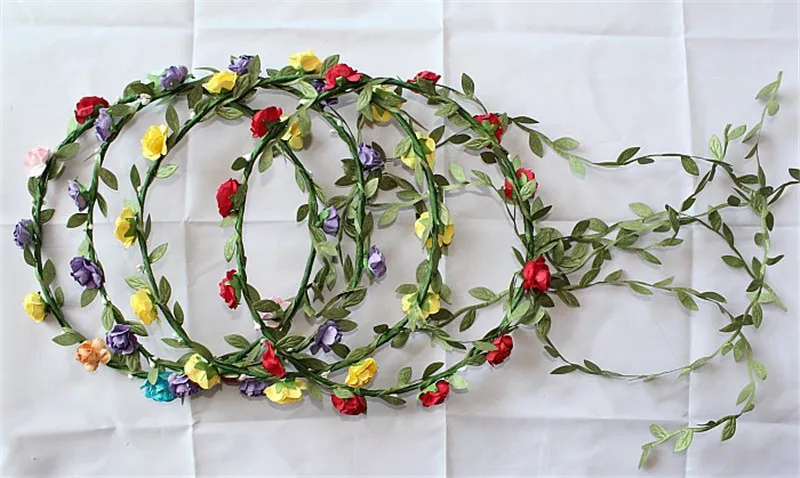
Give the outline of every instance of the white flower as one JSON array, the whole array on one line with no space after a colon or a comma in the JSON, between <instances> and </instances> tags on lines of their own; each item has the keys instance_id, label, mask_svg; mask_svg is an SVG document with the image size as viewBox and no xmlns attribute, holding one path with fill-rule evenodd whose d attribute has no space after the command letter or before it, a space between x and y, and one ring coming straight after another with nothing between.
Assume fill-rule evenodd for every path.
<instances>
[{"instance_id":1,"label":"white flower","mask_svg":"<svg viewBox=\"0 0 800 478\"><path fill-rule=\"evenodd\" d=\"M29 177L39 177L44 171L46 167L47 161L50 156L50 151L45 148L38 147L30 150L26 155L24 162Z\"/></svg>"}]
</instances>

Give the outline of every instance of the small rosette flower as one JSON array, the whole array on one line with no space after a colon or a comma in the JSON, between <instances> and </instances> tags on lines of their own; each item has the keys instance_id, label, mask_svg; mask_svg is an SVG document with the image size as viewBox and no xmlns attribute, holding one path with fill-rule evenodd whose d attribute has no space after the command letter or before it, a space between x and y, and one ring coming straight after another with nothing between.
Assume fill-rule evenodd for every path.
<instances>
[{"instance_id":1,"label":"small rosette flower","mask_svg":"<svg viewBox=\"0 0 800 478\"><path fill-rule=\"evenodd\" d=\"M233 197L239 189L240 183L234 179L229 179L220 185L216 193L216 198L219 215L224 218L230 215L233 210L234 210Z\"/></svg>"},{"instance_id":2,"label":"small rosette flower","mask_svg":"<svg viewBox=\"0 0 800 478\"><path fill-rule=\"evenodd\" d=\"M84 211L88 206L88 201L85 196L86 192L78 181L73 180L69 180L67 184L67 192L70 197L73 201L76 207L80 211Z\"/></svg>"},{"instance_id":3,"label":"small rosette flower","mask_svg":"<svg viewBox=\"0 0 800 478\"><path fill-rule=\"evenodd\" d=\"M450 392L450 384L445 380L438 380L436 384L430 387L432 390L424 389L422 393L419 395L419 399L422 404L422 406L428 408L443 403Z\"/></svg>"},{"instance_id":4,"label":"small rosette flower","mask_svg":"<svg viewBox=\"0 0 800 478\"><path fill-rule=\"evenodd\" d=\"M47 308L40 295L38 292L30 292L23 298L23 307L27 315L33 319L37 323L43 321L47 314Z\"/></svg>"},{"instance_id":5,"label":"small rosette flower","mask_svg":"<svg viewBox=\"0 0 800 478\"><path fill-rule=\"evenodd\" d=\"M316 354L321 349L326 353L331 351L331 347L341 341L342 335L339 325L335 321L329 320L318 328L310 348L311 354Z\"/></svg>"},{"instance_id":6,"label":"small rosette flower","mask_svg":"<svg viewBox=\"0 0 800 478\"><path fill-rule=\"evenodd\" d=\"M144 324L149 325L158 318L157 310L153 302L147 289L140 289L130 297L130 305L132 309L137 316Z\"/></svg>"},{"instance_id":7,"label":"small rosette flower","mask_svg":"<svg viewBox=\"0 0 800 478\"><path fill-rule=\"evenodd\" d=\"M426 318L432 314L438 313L441 307L441 303L439 295L429 290L426 295L425 299L419 307L422 313L423 318ZM404 295L401 301L402 310L407 313L412 307L417 300L417 293Z\"/></svg>"},{"instance_id":8,"label":"small rosette flower","mask_svg":"<svg viewBox=\"0 0 800 478\"><path fill-rule=\"evenodd\" d=\"M138 340L132 331L130 326L122 324L115 324L106 334L106 342L109 349L112 353L127 355L133 354L137 350L138 344Z\"/></svg>"},{"instance_id":9,"label":"small rosette flower","mask_svg":"<svg viewBox=\"0 0 800 478\"><path fill-rule=\"evenodd\" d=\"M422 239L426 230L430 225L430 215L428 211L421 214L414 224L415 233L418 238ZM439 234L438 239L438 243L440 247L451 244L455 231L455 224L449 223L444 227L444 231ZM425 243L425 248L430 248L432 245L430 234Z\"/></svg>"},{"instance_id":10,"label":"small rosette flower","mask_svg":"<svg viewBox=\"0 0 800 478\"><path fill-rule=\"evenodd\" d=\"M372 358L368 358L356 364L350 366L345 381L346 384L355 388L367 386L372 381L378 370L377 362Z\"/></svg>"},{"instance_id":11,"label":"small rosette flower","mask_svg":"<svg viewBox=\"0 0 800 478\"><path fill-rule=\"evenodd\" d=\"M203 389L208 389L212 388L220 383L220 377L216 369L198 354L192 354L184 365L184 374L193 382Z\"/></svg>"},{"instance_id":12,"label":"small rosette flower","mask_svg":"<svg viewBox=\"0 0 800 478\"><path fill-rule=\"evenodd\" d=\"M331 206L321 213L322 224L322 228L325 233L332 236L336 235L339 229L340 221L337 209Z\"/></svg>"},{"instance_id":13,"label":"small rosette flower","mask_svg":"<svg viewBox=\"0 0 800 478\"><path fill-rule=\"evenodd\" d=\"M293 382L288 380L276 382L265 389L264 393L270 401L281 404L287 404L296 402L301 400L303 396L303 391L308 387L303 379L295 379Z\"/></svg>"},{"instance_id":14,"label":"small rosette flower","mask_svg":"<svg viewBox=\"0 0 800 478\"><path fill-rule=\"evenodd\" d=\"M417 131L416 135L425 150L425 158L430 169L433 169L435 165L435 150L436 144L433 139L418 132ZM401 155L400 160L407 166L413 170L416 166L418 157L414 148L411 144L407 151Z\"/></svg>"},{"instance_id":15,"label":"small rosette flower","mask_svg":"<svg viewBox=\"0 0 800 478\"><path fill-rule=\"evenodd\" d=\"M167 378L169 390L174 396L183 400L199 392L201 389L199 385L191 381L189 377L185 374L181 374L173 372Z\"/></svg>"},{"instance_id":16,"label":"small rosette flower","mask_svg":"<svg viewBox=\"0 0 800 478\"><path fill-rule=\"evenodd\" d=\"M236 269L231 269L226 274L225 278L222 279L219 284L219 295L230 309L237 309L239 302L239 293L234 285L234 280L236 273Z\"/></svg>"},{"instance_id":17,"label":"small rosette flower","mask_svg":"<svg viewBox=\"0 0 800 478\"><path fill-rule=\"evenodd\" d=\"M96 114L99 108L108 108L109 104L108 101L101 97L93 96L87 96L78 101L74 112L76 121L80 124L84 124L88 118L89 119Z\"/></svg>"},{"instance_id":18,"label":"small rosette flower","mask_svg":"<svg viewBox=\"0 0 800 478\"><path fill-rule=\"evenodd\" d=\"M44 148L38 147L32 149L26 153L26 156L24 161L24 165L27 171L29 177L39 177L44 171L46 167L48 158L50 157L50 150Z\"/></svg>"},{"instance_id":19,"label":"small rosette flower","mask_svg":"<svg viewBox=\"0 0 800 478\"><path fill-rule=\"evenodd\" d=\"M516 175L518 179L526 178L526 182L529 182L535 180L535 174L531 170L524 168L520 168L516 170ZM505 179L504 188L504 194L507 199L512 200L514 187L512 183L507 179Z\"/></svg>"},{"instance_id":20,"label":"small rosette flower","mask_svg":"<svg viewBox=\"0 0 800 478\"><path fill-rule=\"evenodd\" d=\"M292 54L289 58L289 65L297 70L309 73L312 72L320 72L322 65L322 61L315 55L313 51L310 50Z\"/></svg>"},{"instance_id":21,"label":"small rosette flower","mask_svg":"<svg viewBox=\"0 0 800 478\"><path fill-rule=\"evenodd\" d=\"M354 395L349 398L340 398L333 393L331 396L331 401L333 405L341 414L353 416L364 414L367 408L367 403L364 397L358 395Z\"/></svg>"},{"instance_id":22,"label":"small rosette flower","mask_svg":"<svg viewBox=\"0 0 800 478\"><path fill-rule=\"evenodd\" d=\"M113 120L106 107L99 109L97 118L94 124L94 130L96 139L101 142L105 142L109 139L113 125Z\"/></svg>"},{"instance_id":23,"label":"small rosette flower","mask_svg":"<svg viewBox=\"0 0 800 478\"><path fill-rule=\"evenodd\" d=\"M160 78L160 85L166 90L172 90L179 86L186 80L188 73L188 67L181 65L174 66L171 66L165 69Z\"/></svg>"},{"instance_id":24,"label":"small rosette flower","mask_svg":"<svg viewBox=\"0 0 800 478\"><path fill-rule=\"evenodd\" d=\"M261 362L264 369L270 374L278 378L282 378L287 374L281 360L277 356L271 343L267 342L265 344L266 349L262 356Z\"/></svg>"},{"instance_id":25,"label":"small rosette flower","mask_svg":"<svg viewBox=\"0 0 800 478\"><path fill-rule=\"evenodd\" d=\"M361 143L357 150L360 163L362 164L365 170L370 171L380 169L384 167L384 162L379 151L371 145L365 143Z\"/></svg>"},{"instance_id":26,"label":"small rosette flower","mask_svg":"<svg viewBox=\"0 0 800 478\"><path fill-rule=\"evenodd\" d=\"M167 153L167 149L168 125L162 125L158 126L152 125L146 131L141 140L141 148L143 156L148 159L154 161Z\"/></svg>"},{"instance_id":27,"label":"small rosette flower","mask_svg":"<svg viewBox=\"0 0 800 478\"><path fill-rule=\"evenodd\" d=\"M32 234L31 229L33 224L31 220L27 219L21 219L15 226L13 233L14 242L18 247L23 248L31 242L32 238Z\"/></svg>"},{"instance_id":28,"label":"small rosette flower","mask_svg":"<svg viewBox=\"0 0 800 478\"><path fill-rule=\"evenodd\" d=\"M523 281L522 287L529 292L532 290L538 292L545 292L549 289L551 278L551 274L548 266L545 262L544 257L538 257L537 259L528 261L524 266L522 271Z\"/></svg>"},{"instance_id":29,"label":"small rosette flower","mask_svg":"<svg viewBox=\"0 0 800 478\"><path fill-rule=\"evenodd\" d=\"M264 395L264 391L270 384L269 382L261 380L251 379L246 379L240 383L240 393L246 396L251 397L259 397Z\"/></svg>"},{"instance_id":30,"label":"small rosette flower","mask_svg":"<svg viewBox=\"0 0 800 478\"><path fill-rule=\"evenodd\" d=\"M238 75L243 75L249 72L250 64L255 57L252 55L248 55L244 54L231 59L228 69Z\"/></svg>"},{"instance_id":31,"label":"small rosette flower","mask_svg":"<svg viewBox=\"0 0 800 478\"><path fill-rule=\"evenodd\" d=\"M162 371L158 373L156 381L152 385L147 379L140 387L146 397L158 402L170 402L178 398L170 391L169 379L170 373Z\"/></svg>"},{"instance_id":32,"label":"small rosette flower","mask_svg":"<svg viewBox=\"0 0 800 478\"><path fill-rule=\"evenodd\" d=\"M212 74L208 81L204 84L204 88L211 93L219 93L223 90L231 91L234 88L237 77L237 73L230 70L224 70Z\"/></svg>"},{"instance_id":33,"label":"small rosette flower","mask_svg":"<svg viewBox=\"0 0 800 478\"><path fill-rule=\"evenodd\" d=\"M418 73L412 78L408 80L408 83L416 83L419 78L424 79L436 84L442 76L430 71L424 70Z\"/></svg>"},{"instance_id":34,"label":"small rosette flower","mask_svg":"<svg viewBox=\"0 0 800 478\"><path fill-rule=\"evenodd\" d=\"M259 138L265 136L269 128L269 126L275 123L281 119L282 109L275 106L269 106L256 112L251 121L251 132L253 137Z\"/></svg>"},{"instance_id":35,"label":"small rosette flower","mask_svg":"<svg viewBox=\"0 0 800 478\"><path fill-rule=\"evenodd\" d=\"M377 246L373 245L369 248L369 253L367 259L367 267L375 280L380 279L386 274L387 270L386 260L383 254Z\"/></svg>"},{"instance_id":36,"label":"small rosette flower","mask_svg":"<svg viewBox=\"0 0 800 478\"><path fill-rule=\"evenodd\" d=\"M342 63L334 65L325 73L325 85L323 89L326 91L335 88L337 84L337 80L343 79L341 80L348 82L357 82L361 80L362 74L353 69L347 65Z\"/></svg>"},{"instance_id":37,"label":"small rosette flower","mask_svg":"<svg viewBox=\"0 0 800 478\"><path fill-rule=\"evenodd\" d=\"M82 286L87 289L98 289L102 287L104 283L104 274L101 268L94 262L84 257L74 257L70 262L71 276Z\"/></svg>"},{"instance_id":38,"label":"small rosette flower","mask_svg":"<svg viewBox=\"0 0 800 478\"><path fill-rule=\"evenodd\" d=\"M499 143L504 133L501 120L497 114L493 113L487 113L489 114L475 115L474 119L492 132L496 138Z\"/></svg>"},{"instance_id":39,"label":"small rosette flower","mask_svg":"<svg viewBox=\"0 0 800 478\"><path fill-rule=\"evenodd\" d=\"M135 229L136 226L135 221L135 212L129 208L123 208L115 222L115 226L114 235L124 246L126 248L130 247L136 240Z\"/></svg>"},{"instance_id":40,"label":"small rosette flower","mask_svg":"<svg viewBox=\"0 0 800 478\"><path fill-rule=\"evenodd\" d=\"M505 334L492 341L492 344L498 348L487 353L486 359L490 365L495 366L504 362L509 356L513 348L513 338L509 335Z\"/></svg>"},{"instance_id":41,"label":"small rosette flower","mask_svg":"<svg viewBox=\"0 0 800 478\"><path fill-rule=\"evenodd\" d=\"M93 372L97 369L100 364L106 364L111 360L111 355L102 339L96 338L91 340L87 340L81 343L77 349L75 358L78 362L82 363L86 371Z\"/></svg>"}]
</instances>

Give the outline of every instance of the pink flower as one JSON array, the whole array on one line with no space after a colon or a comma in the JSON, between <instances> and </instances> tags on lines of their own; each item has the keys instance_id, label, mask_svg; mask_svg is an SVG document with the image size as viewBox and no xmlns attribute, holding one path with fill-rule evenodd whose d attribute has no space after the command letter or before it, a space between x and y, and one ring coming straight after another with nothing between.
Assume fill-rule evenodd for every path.
<instances>
[{"instance_id":1,"label":"pink flower","mask_svg":"<svg viewBox=\"0 0 800 478\"><path fill-rule=\"evenodd\" d=\"M38 147L30 150L26 155L24 162L24 164L28 172L28 177L38 177L44 172L48 159L50 156L50 151L45 148Z\"/></svg>"},{"instance_id":2,"label":"pink flower","mask_svg":"<svg viewBox=\"0 0 800 478\"><path fill-rule=\"evenodd\" d=\"M280 297L274 296L268 299L274 302L280 306L282 311L286 311L291 303ZM271 312L266 312L261 318L266 322L268 327L277 326L276 322L271 319L275 319L275 313Z\"/></svg>"}]
</instances>

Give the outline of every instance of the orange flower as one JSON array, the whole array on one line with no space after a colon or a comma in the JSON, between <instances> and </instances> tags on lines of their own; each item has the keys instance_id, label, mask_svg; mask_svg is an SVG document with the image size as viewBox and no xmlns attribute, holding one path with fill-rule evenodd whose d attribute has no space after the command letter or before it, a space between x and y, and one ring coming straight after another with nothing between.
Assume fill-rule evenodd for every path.
<instances>
[{"instance_id":1,"label":"orange flower","mask_svg":"<svg viewBox=\"0 0 800 478\"><path fill-rule=\"evenodd\" d=\"M93 372L98 368L99 364L107 364L111 358L111 353L107 350L106 345L103 340L99 338L96 338L90 341L86 340L77 348L75 359L83 364L84 368L89 372Z\"/></svg>"}]
</instances>

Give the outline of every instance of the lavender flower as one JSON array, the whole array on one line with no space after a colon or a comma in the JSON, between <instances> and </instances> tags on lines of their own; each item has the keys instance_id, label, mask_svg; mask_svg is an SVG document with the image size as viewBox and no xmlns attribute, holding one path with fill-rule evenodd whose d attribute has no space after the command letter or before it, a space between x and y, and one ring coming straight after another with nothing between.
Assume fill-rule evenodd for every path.
<instances>
[{"instance_id":1,"label":"lavender flower","mask_svg":"<svg viewBox=\"0 0 800 478\"><path fill-rule=\"evenodd\" d=\"M379 152L373 147L365 143L361 143L358 148L358 152L359 160L367 171L383 168L384 164Z\"/></svg>"},{"instance_id":2,"label":"lavender flower","mask_svg":"<svg viewBox=\"0 0 800 478\"><path fill-rule=\"evenodd\" d=\"M28 219L21 219L15 226L13 234L15 243L18 247L23 248L31 242L32 236L30 228L32 225L32 221Z\"/></svg>"},{"instance_id":3,"label":"lavender flower","mask_svg":"<svg viewBox=\"0 0 800 478\"><path fill-rule=\"evenodd\" d=\"M269 382L260 380L251 379L247 379L240 383L240 392L246 396L251 397L256 397L263 396L264 391L270 384Z\"/></svg>"},{"instance_id":4,"label":"lavender flower","mask_svg":"<svg viewBox=\"0 0 800 478\"><path fill-rule=\"evenodd\" d=\"M115 324L112 329L107 332L106 337L106 343L109 350L113 353L129 355L135 352L138 346L138 341L136 337L132 332L130 326L122 324Z\"/></svg>"},{"instance_id":5,"label":"lavender flower","mask_svg":"<svg viewBox=\"0 0 800 478\"><path fill-rule=\"evenodd\" d=\"M387 271L387 268L384 256L377 246L373 245L370 248L367 263L369 269L375 279L379 279L384 276Z\"/></svg>"},{"instance_id":6,"label":"lavender flower","mask_svg":"<svg viewBox=\"0 0 800 478\"><path fill-rule=\"evenodd\" d=\"M82 211L86 209L88 205L88 200L84 197L80 183L74 180L68 180L67 190L68 194L71 197L79 211Z\"/></svg>"},{"instance_id":7,"label":"lavender flower","mask_svg":"<svg viewBox=\"0 0 800 478\"><path fill-rule=\"evenodd\" d=\"M70 261L71 275L80 285L88 289L99 289L104 284L104 275L102 269L95 263L83 257L75 257Z\"/></svg>"},{"instance_id":8,"label":"lavender flower","mask_svg":"<svg viewBox=\"0 0 800 478\"><path fill-rule=\"evenodd\" d=\"M113 123L112 117L111 116L106 108L99 109L98 116L95 121L94 125L96 138L101 142L107 141L110 136Z\"/></svg>"},{"instance_id":9,"label":"lavender flower","mask_svg":"<svg viewBox=\"0 0 800 478\"><path fill-rule=\"evenodd\" d=\"M335 207L331 206L326 209L327 214L323 220L322 228L324 232L330 235L334 235L338 232L339 226L339 218L338 213Z\"/></svg>"},{"instance_id":10,"label":"lavender flower","mask_svg":"<svg viewBox=\"0 0 800 478\"><path fill-rule=\"evenodd\" d=\"M184 374L173 373L168 376L169 391L175 396L179 398L183 401L183 399L192 395L200 391L200 386L190 380L188 376Z\"/></svg>"},{"instance_id":11,"label":"lavender flower","mask_svg":"<svg viewBox=\"0 0 800 478\"><path fill-rule=\"evenodd\" d=\"M316 354L321 347L326 353L331 351L331 347L337 343L339 343L342 337L339 325L335 322L329 320L318 329L310 348L311 354Z\"/></svg>"},{"instance_id":12,"label":"lavender flower","mask_svg":"<svg viewBox=\"0 0 800 478\"><path fill-rule=\"evenodd\" d=\"M311 83L318 93L322 93L326 84L324 80L320 79L311 80ZM328 99L323 100L319 103L323 106L332 106L338 104L338 98L333 97Z\"/></svg>"},{"instance_id":13,"label":"lavender flower","mask_svg":"<svg viewBox=\"0 0 800 478\"><path fill-rule=\"evenodd\" d=\"M161 86L166 90L172 90L184 82L188 74L188 67L181 65L179 66L171 66L164 70L160 79Z\"/></svg>"},{"instance_id":14,"label":"lavender flower","mask_svg":"<svg viewBox=\"0 0 800 478\"><path fill-rule=\"evenodd\" d=\"M249 55L240 55L239 57L231 59L231 62L228 69L234 72L238 75L242 75L248 73L250 63L255 56Z\"/></svg>"}]
</instances>

